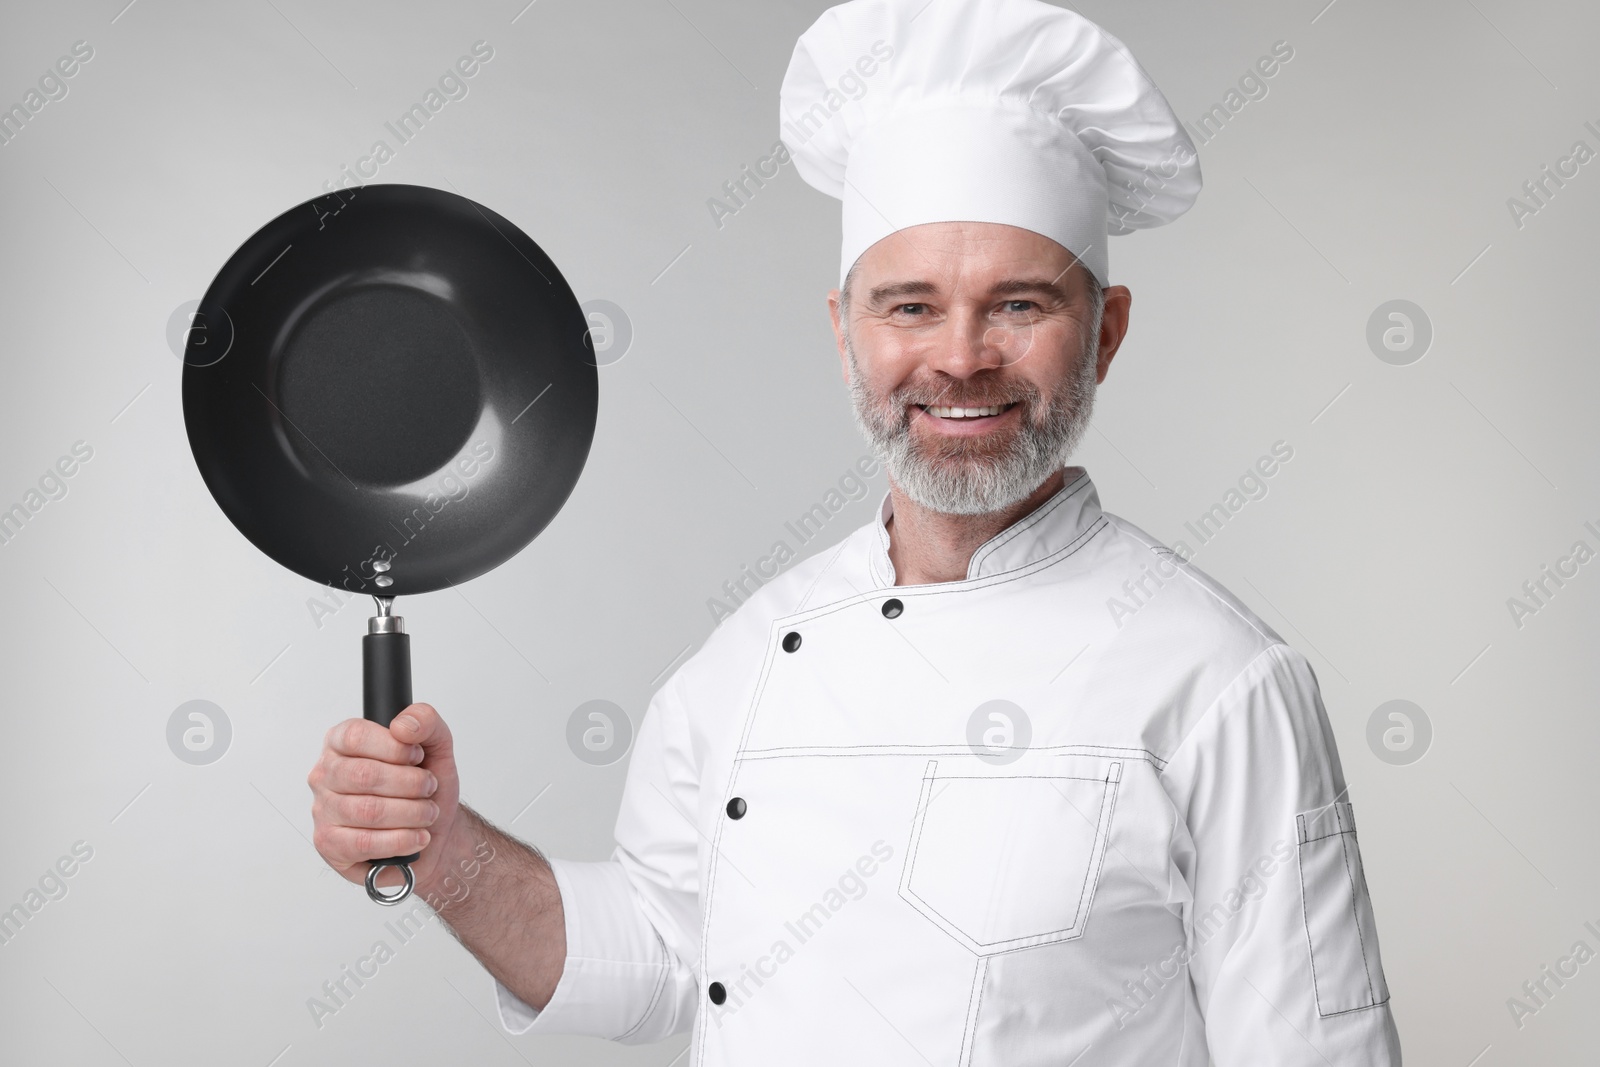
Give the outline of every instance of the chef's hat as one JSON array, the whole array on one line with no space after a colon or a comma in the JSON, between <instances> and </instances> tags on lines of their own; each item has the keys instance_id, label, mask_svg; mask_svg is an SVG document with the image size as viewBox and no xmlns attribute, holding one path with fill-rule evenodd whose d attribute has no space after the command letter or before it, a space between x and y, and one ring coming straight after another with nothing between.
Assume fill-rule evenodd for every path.
<instances>
[{"instance_id":1,"label":"chef's hat","mask_svg":"<svg viewBox=\"0 0 1600 1067\"><path fill-rule=\"evenodd\" d=\"M826 10L795 47L780 93L781 136L806 182L843 202L840 285L861 252L897 230L933 221L979 221L1015 225L1051 238L1076 255L1104 286L1107 282L1107 236L1168 223L1188 209L1202 186L1197 153L1164 97L1120 41L1072 11L1036 0L854 0Z\"/></svg>"}]
</instances>

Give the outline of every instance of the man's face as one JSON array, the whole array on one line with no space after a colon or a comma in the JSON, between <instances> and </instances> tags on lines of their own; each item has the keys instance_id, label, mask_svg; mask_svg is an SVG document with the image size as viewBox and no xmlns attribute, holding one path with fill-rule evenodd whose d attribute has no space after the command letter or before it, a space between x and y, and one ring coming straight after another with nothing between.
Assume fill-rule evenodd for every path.
<instances>
[{"instance_id":1,"label":"man's face","mask_svg":"<svg viewBox=\"0 0 1600 1067\"><path fill-rule=\"evenodd\" d=\"M1002 224L955 222L909 227L874 244L856 262L846 323L836 291L829 299L845 374L861 427L900 490L921 506L952 515L996 512L1025 499L1064 464L1088 425L1096 385L1102 381L1126 329L1129 294L1124 286L1106 289L1104 316L1096 316L1087 270L1061 245L1034 232Z\"/></svg>"}]
</instances>

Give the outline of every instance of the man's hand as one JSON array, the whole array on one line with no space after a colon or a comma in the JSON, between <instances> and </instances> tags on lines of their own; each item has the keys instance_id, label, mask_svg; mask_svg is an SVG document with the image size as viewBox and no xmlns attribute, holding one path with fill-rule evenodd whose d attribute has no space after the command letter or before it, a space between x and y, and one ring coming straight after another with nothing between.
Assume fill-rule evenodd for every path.
<instances>
[{"instance_id":1,"label":"man's hand","mask_svg":"<svg viewBox=\"0 0 1600 1067\"><path fill-rule=\"evenodd\" d=\"M412 867L418 896L435 909L465 946L517 996L542 1011L563 974L566 951L565 914L553 872L542 856L528 845L501 832L459 802L459 784L450 731L432 705L412 703L386 729L365 719L348 719L327 732L322 755L306 779L313 793L314 845L327 863L350 882L364 883L369 860L421 853ZM377 882L383 889L402 884L401 873L384 871Z\"/></svg>"},{"instance_id":2,"label":"man's hand","mask_svg":"<svg viewBox=\"0 0 1600 1067\"><path fill-rule=\"evenodd\" d=\"M451 837L459 820L459 784L450 731L432 705L411 704L386 728L365 719L348 719L327 731L322 754L306 779L313 793L314 845L325 861L348 881L363 883L370 860L421 853L412 868L419 889L433 885L436 876L449 873ZM380 874L379 885L387 889L402 882L399 870Z\"/></svg>"}]
</instances>

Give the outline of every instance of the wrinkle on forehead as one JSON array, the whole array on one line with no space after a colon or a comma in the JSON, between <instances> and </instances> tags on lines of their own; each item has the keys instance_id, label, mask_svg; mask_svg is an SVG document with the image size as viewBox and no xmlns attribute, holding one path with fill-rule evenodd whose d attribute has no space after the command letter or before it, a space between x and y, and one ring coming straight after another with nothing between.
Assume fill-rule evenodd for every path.
<instances>
[{"instance_id":1,"label":"wrinkle on forehead","mask_svg":"<svg viewBox=\"0 0 1600 1067\"><path fill-rule=\"evenodd\" d=\"M866 278L857 278L857 284L869 284L871 278L882 278L889 285L907 284L906 295L929 295L939 290L961 296L982 283L974 277L1027 277L1042 273L1058 282L1078 260L1075 255L1051 239L1025 229L1004 224L972 222L940 222L904 228L869 248L857 262ZM919 291L908 288L921 283Z\"/></svg>"}]
</instances>

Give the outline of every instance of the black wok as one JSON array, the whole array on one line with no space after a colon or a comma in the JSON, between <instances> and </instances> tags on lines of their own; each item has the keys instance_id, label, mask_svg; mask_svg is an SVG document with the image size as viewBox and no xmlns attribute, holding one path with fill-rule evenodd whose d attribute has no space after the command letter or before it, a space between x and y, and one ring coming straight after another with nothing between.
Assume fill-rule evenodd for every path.
<instances>
[{"instance_id":1,"label":"black wok","mask_svg":"<svg viewBox=\"0 0 1600 1067\"><path fill-rule=\"evenodd\" d=\"M189 441L203 479L227 517L261 552L312 581L377 598L378 610L363 641L364 716L385 726L411 701L409 637L390 607L394 596L428 592L469 580L506 561L542 531L566 502L583 468L594 434L598 391L596 361L584 313L558 269L539 247L508 220L462 196L416 185L372 185L302 203L260 228L224 264L198 306L185 351L182 398ZM412 891L411 856L374 861L365 882L370 897L396 904ZM387 864L401 867L405 883L397 893L381 893L374 879Z\"/></svg>"}]
</instances>

